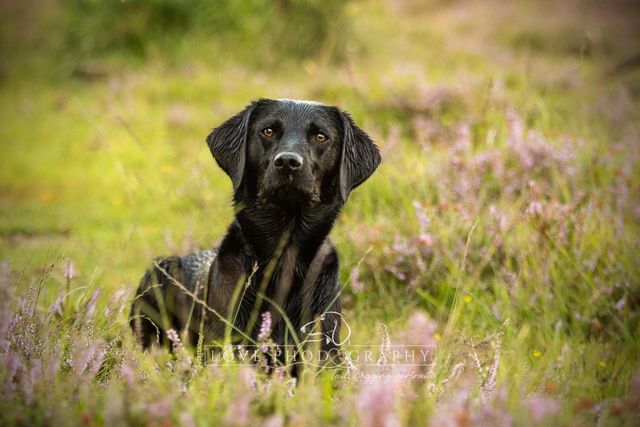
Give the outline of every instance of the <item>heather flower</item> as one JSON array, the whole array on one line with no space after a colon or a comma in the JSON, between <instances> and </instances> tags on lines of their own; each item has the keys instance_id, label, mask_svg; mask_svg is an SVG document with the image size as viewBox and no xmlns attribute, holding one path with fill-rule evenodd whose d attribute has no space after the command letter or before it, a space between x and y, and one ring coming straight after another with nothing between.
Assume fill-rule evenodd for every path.
<instances>
[{"instance_id":1,"label":"heather flower","mask_svg":"<svg viewBox=\"0 0 640 427\"><path fill-rule=\"evenodd\" d=\"M470 127L468 123L463 123L456 127L455 132L455 138L454 142L451 147L452 152L457 155L461 155L466 153L470 151L472 146L471 133Z\"/></svg>"},{"instance_id":2,"label":"heather flower","mask_svg":"<svg viewBox=\"0 0 640 427\"><path fill-rule=\"evenodd\" d=\"M357 410L361 426L366 427L391 427L400 426L400 420L397 411L397 404L393 386L382 381L364 382L357 397Z\"/></svg>"},{"instance_id":3,"label":"heather flower","mask_svg":"<svg viewBox=\"0 0 640 427\"><path fill-rule=\"evenodd\" d=\"M560 410L560 405L558 401L554 399L547 397L539 395L532 395L527 399L526 403L532 417L535 422L539 422L548 416L554 415Z\"/></svg>"},{"instance_id":4,"label":"heather flower","mask_svg":"<svg viewBox=\"0 0 640 427\"><path fill-rule=\"evenodd\" d=\"M36 296L38 292L38 289L33 283L27 290L25 294L18 299L18 315L23 315L27 318L31 318L36 307L35 306Z\"/></svg>"},{"instance_id":5,"label":"heather flower","mask_svg":"<svg viewBox=\"0 0 640 427\"><path fill-rule=\"evenodd\" d=\"M430 219L424 207L418 201L414 200L412 204L414 208L416 216L418 220L419 228L421 234L426 234L429 229L430 225Z\"/></svg>"},{"instance_id":6,"label":"heather flower","mask_svg":"<svg viewBox=\"0 0 640 427\"><path fill-rule=\"evenodd\" d=\"M529 204L525 211L528 215L535 216L542 216L543 214L543 206L540 202L534 201Z\"/></svg>"},{"instance_id":7,"label":"heather flower","mask_svg":"<svg viewBox=\"0 0 640 427\"><path fill-rule=\"evenodd\" d=\"M397 266L387 266L386 269L388 271L393 275L399 280L402 281L406 281L407 279L407 275L396 267Z\"/></svg>"},{"instance_id":8,"label":"heather flower","mask_svg":"<svg viewBox=\"0 0 640 427\"><path fill-rule=\"evenodd\" d=\"M349 277L351 285L352 291L355 293L360 293L364 291L364 284L365 283L360 280L360 276L359 267L357 266L351 270Z\"/></svg>"},{"instance_id":9,"label":"heather flower","mask_svg":"<svg viewBox=\"0 0 640 427\"><path fill-rule=\"evenodd\" d=\"M345 376L347 379L356 378L359 373L358 369L351 358L348 351L341 349L340 354L341 360L345 361L344 362L345 368Z\"/></svg>"},{"instance_id":10,"label":"heather flower","mask_svg":"<svg viewBox=\"0 0 640 427\"><path fill-rule=\"evenodd\" d=\"M439 404L436 411L433 416L429 421L430 425L438 427L451 427L464 425L468 425L470 416L469 411L469 404L471 389L470 384L464 384L457 388L443 400Z\"/></svg>"},{"instance_id":11,"label":"heather flower","mask_svg":"<svg viewBox=\"0 0 640 427\"><path fill-rule=\"evenodd\" d=\"M481 402L476 409L470 413L469 421L469 425L480 426L503 427L510 427L514 425L513 416L508 412L503 403L504 399L497 400L496 399L489 401Z\"/></svg>"},{"instance_id":12,"label":"heather flower","mask_svg":"<svg viewBox=\"0 0 640 427\"><path fill-rule=\"evenodd\" d=\"M262 313L261 318L262 318L260 330L257 339L261 341L265 340L271 334L272 320L271 314L268 310Z\"/></svg>"},{"instance_id":13,"label":"heather flower","mask_svg":"<svg viewBox=\"0 0 640 427\"><path fill-rule=\"evenodd\" d=\"M73 342L70 355L66 362L69 367L76 378L81 379L81 378L92 379L97 373L105 358L108 347L104 342L98 340L94 341L87 337L83 337ZM92 333L88 331L88 337Z\"/></svg>"},{"instance_id":14,"label":"heather flower","mask_svg":"<svg viewBox=\"0 0 640 427\"><path fill-rule=\"evenodd\" d=\"M11 391L14 387L13 385L13 381L17 374L22 368L22 362L19 355L15 352L9 349L5 356L4 364L5 374L5 392Z\"/></svg>"},{"instance_id":15,"label":"heather flower","mask_svg":"<svg viewBox=\"0 0 640 427\"><path fill-rule=\"evenodd\" d=\"M434 239L432 235L428 233L420 233L415 239L415 241L425 254L427 254L431 253L431 251L434 241Z\"/></svg>"},{"instance_id":16,"label":"heather flower","mask_svg":"<svg viewBox=\"0 0 640 427\"><path fill-rule=\"evenodd\" d=\"M251 395L248 393L240 393L235 399L234 398L228 408L224 418L224 424L231 426L241 426L248 425L250 421L250 411Z\"/></svg>"},{"instance_id":17,"label":"heather flower","mask_svg":"<svg viewBox=\"0 0 640 427\"><path fill-rule=\"evenodd\" d=\"M416 247L410 243L407 239L402 239L395 235L392 245L392 250L398 254L398 260L402 260L407 257L414 255L416 252Z\"/></svg>"},{"instance_id":18,"label":"heather flower","mask_svg":"<svg viewBox=\"0 0 640 427\"><path fill-rule=\"evenodd\" d=\"M63 306L66 298L66 294L64 293L60 293L56 299L54 303L50 308L49 310L53 315L58 316L62 316L63 312Z\"/></svg>"},{"instance_id":19,"label":"heather flower","mask_svg":"<svg viewBox=\"0 0 640 427\"><path fill-rule=\"evenodd\" d=\"M423 115L414 115L411 120L412 129L415 136L415 138L425 151L428 147L428 143L432 141L433 138L437 136L439 130L437 125L434 121L429 119ZM391 134L391 129L389 133Z\"/></svg>"},{"instance_id":20,"label":"heather flower","mask_svg":"<svg viewBox=\"0 0 640 427\"><path fill-rule=\"evenodd\" d=\"M464 369L465 367L464 363L460 362L453 366L451 373L449 377L449 380L453 379L458 378Z\"/></svg>"},{"instance_id":21,"label":"heather flower","mask_svg":"<svg viewBox=\"0 0 640 427\"><path fill-rule=\"evenodd\" d=\"M119 290L114 293L110 300L108 304L104 309L103 313L105 317L110 316L116 309L119 315L122 312L126 306L124 302L125 298L128 293L128 290L124 288L120 288Z\"/></svg>"},{"instance_id":22,"label":"heather flower","mask_svg":"<svg viewBox=\"0 0 640 427\"><path fill-rule=\"evenodd\" d=\"M568 151L555 150L538 132L531 130L526 131L523 120L511 109L507 111L509 127L509 133L507 139L508 146L516 156L525 170L530 170L534 168L549 167L554 164L565 165L573 158Z\"/></svg>"},{"instance_id":23,"label":"heather flower","mask_svg":"<svg viewBox=\"0 0 640 427\"><path fill-rule=\"evenodd\" d=\"M497 234L501 234L505 233L508 229L510 225L510 221L508 216L503 212L497 208L494 204L491 204L488 209L490 215L495 222L494 223L496 228L495 233Z\"/></svg>"},{"instance_id":24,"label":"heather flower","mask_svg":"<svg viewBox=\"0 0 640 427\"><path fill-rule=\"evenodd\" d=\"M71 260L68 260L66 266L64 276L68 281L71 281L75 276L75 266Z\"/></svg>"},{"instance_id":25,"label":"heather flower","mask_svg":"<svg viewBox=\"0 0 640 427\"><path fill-rule=\"evenodd\" d=\"M31 315L25 315L21 314L14 314L9 324L9 341L13 344L13 348L21 355L23 359L27 360L34 354L38 354L40 351L40 347L36 331L35 325L31 320Z\"/></svg>"},{"instance_id":26,"label":"heather flower","mask_svg":"<svg viewBox=\"0 0 640 427\"><path fill-rule=\"evenodd\" d=\"M240 371L239 375L240 381L243 387L249 390L255 390L257 386L257 380L255 371L249 367L245 367Z\"/></svg>"},{"instance_id":27,"label":"heather flower","mask_svg":"<svg viewBox=\"0 0 640 427\"><path fill-rule=\"evenodd\" d=\"M170 398L161 398L163 399L156 400L149 402L145 405L146 413L152 418L159 419L163 419L168 417L171 413L172 406Z\"/></svg>"},{"instance_id":28,"label":"heather flower","mask_svg":"<svg viewBox=\"0 0 640 427\"><path fill-rule=\"evenodd\" d=\"M179 336L177 332L173 329L167 329L166 334L167 338L171 341L173 349L178 350L181 346L181 341Z\"/></svg>"},{"instance_id":29,"label":"heather flower","mask_svg":"<svg viewBox=\"0 0 640 427\"><path fill-rule=\"evenodd\" d=\"M194 418L190 413L186 412L182 412L179 417L181 425L185 426L186 427L196 427L196 422Z\"/></svg>"},{"instance_id":30,"label":"heather flower","mask_svg":"<svg viewBox=\"0 0 640 427\"><path fill-rule=\"evenodd\" d=\"M294 392L297 384L297 378L293 377L295 378L291 378L288 382L287 395L288 397L292 397L294 396Z\"/></svg>"},{"instance_id":31,"label":"heather flower","mask_svg":"<svg viewBox=\"0 0 640 427\"><path fill-rule=\"evenodd\" d=\"M435 322L427 316L427 314L421 311L415 311L410 317L408 323L408 328L405 334L410 344L434 344L434 334L437 326Z\"/></svg>"},{"instance_id":32,"label":"heather flower","mask_svg":"<svg viewBox=\"0 0 640 427\"><path fill-rule=\"evenodd\" d=\"M281 367L277 367L274 372L273 378L278 382L279 382L283 381L286 377L286 373L285 369Z\"/></svg>"},{"instance_id":33,"label":"heather flower","mask_svg":"<svg viewBox=\"0 0 640 427\"><path fill-rule=\"evenodd\" d=\"M236 397L231 403L227 409L224 419L224 424L227 425L237 426L248 425L250 421L250 407L255 391L258 387L258 383L254 369L247 367L242 367L238 374L238 385L239 389L236 390Z\"/></svg>"},{"instance_id":34,"label":"heather flower","mask_svg":"<svg viewBox=\"0 0 640 427\"><path fill-rule=\"evenodd\" d=\"M397 125L393 124L389 126L388 132L385 138L385 144L381 147L383 158L389 158L389 156L392 156L400 151L399 147L401 139L401 127Z\"/></svg>"},{"instance_id":35,"label":"heather flower","mask_svg":"<svg viewBox=\"0 0 640 427\"><path fill-rule=\"evenodd\" d=\"M404 238L396 234L390 246L385 246L384 251L394 262L390 265L386 265L385 269L399 280L407 284L407 291L410 291L418 286L422 281L422 277L428 270L428 261L431 259L434 252L434 243L436 239L430 231L430 226L431 220L427 214L423 204L413 200L413 204L418 223L418 229L415 235Z\"/></svg>"},{"instance_id":36,"label":"heather flower","mask_svg":"<svg viewBox=\"0 0 640 427\"><path fill-rule=\"evenodd\" d=\"M284 417L280 414L275 414L266 418L263 423L263 427L280 427L284 425Z\"/></svg>"},{"instance_id":37,"label":"heather flower","mask_svg":"<svg viewBox=\"0 0 640 427\"><path fill-rule=\"evenodd\" d=\"M128 364L123 364L120 370L120 374L121 376L124 380L126 384L130 387L135 383L135 373L132 367Z\"/></svg>"},{"instance_id":38,"label":"heather flower","mask_svg":"<svg viewBox=\"0 0 640 427\"><path fill-rule=\"evenodd\" d=\"M98 372L104 361L107 351L107 347L104 345L100 345L91 360L87 371L89 378L93 378Z\"/></svg>"},{"instance_id":39,"label":"heather flower","mask_svg":"<svg viewBox=\"0 0 640 427\"><path fill-rule=\"evenodd\" d=\"M484 376L484 369L482 365L482 363L479 356L474 347L473 344L469 343L469 345L471 349L470 355L475 364L475 366L478 372L478 376L481 378L485 377Z\"/></svg>"},{"instance_id":40,"label":"heather flower","mask_svg":"<svg viewBox=\"0 0 640 427\"><path fill-rule=\"evenodd\" d=\"M495 386L496 377L498 369L500 364L501 350L501 333L496 337L494 359L492 366L489 369L487 378L483 385L482 390L482 395L484 399L486 399L491 396L492 393Z\"/></svg>"},{"instance_id":41,"label":"heather flower","mask_svg":"<svg viewBox=\"0 0 640 427\"><path fill-rule=\"evenodd\" d=\"M88 317L90 317L94 314L95 308L100 292L100 288L96 288L92 294L90 298L85 307L85 312Z\"/></svg>"},{"instance_id":42,"label":"heather flower","mask_svg":"<svg viewBox=\"0 0 640 427\"><path fill-rule=\"evenodd\" d=\"M82 375L86 369L94 353L94 350L88 347L89 348L84 348L76 353L75 353L74 357L69 360L69 362L72 368L74 375L78 376L78 377Z\"/></svg>"},{"instance_id":43,"label":"heather flower","mask_svg":"<svg viewBox=\"0 0 640 427\"><path fill-rule=\"evenodd\" d=\"M406 327L393 335L393 353L391 349L391 339L385 334L387 329L383 329L383 342L380 350L383 356L391 362L391 373L395 382L394 387L399 390L407 397L415 394L411 387L417 382L413 380L421 381L428 378L432 378L434 374L433 363L435 357L436 343L435 337L436 323L421 311L416 311L410 316Z\"/></svg>"}]
</instances>

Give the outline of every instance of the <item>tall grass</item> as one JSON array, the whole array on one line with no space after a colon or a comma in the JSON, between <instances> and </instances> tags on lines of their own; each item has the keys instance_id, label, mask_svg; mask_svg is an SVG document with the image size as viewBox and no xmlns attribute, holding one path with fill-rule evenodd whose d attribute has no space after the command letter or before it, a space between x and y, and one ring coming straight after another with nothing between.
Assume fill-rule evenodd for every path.
<instances>
[{"instance_id":1,"label":"tall grass","mask_svg":"<svg viewBox=\"0 0 640 427\"><path fill-rule=\"evenodd\" d=\"M221 38L203 31L185 31L172 42L145 39L145 58L131 62L110 49L92 57L101 72L87 76L51 59L56 50L15 52L0 81L0 260L0 421L4 425L62 424L199 425L514 425L637 425L640 401L638 253L640 212L638 75L634 70L614 74L615 65L637 52L636 11L623 4L528 2L515 3L362 1L340 6L350 35L308 56L260 59L239 43L236 49L221 49ZM283 371L267 374L259 367L206 365L171 332L172 351L142 352L135 343L126 318L137 280L152 257L211 247L220 239L232 216L229 179L214 165L204 141L208 130L260 96L310 98L346 107L381 146L384 163L371 179L353 193L331 236L341 255L344 315L353 332L347 348L365 344L383 353L396 345L435 345L432 363L415 371L382 363L369 368L352 359L342 371L328 372L311 367L296 381Z\"/></svg>"}]
</instances>

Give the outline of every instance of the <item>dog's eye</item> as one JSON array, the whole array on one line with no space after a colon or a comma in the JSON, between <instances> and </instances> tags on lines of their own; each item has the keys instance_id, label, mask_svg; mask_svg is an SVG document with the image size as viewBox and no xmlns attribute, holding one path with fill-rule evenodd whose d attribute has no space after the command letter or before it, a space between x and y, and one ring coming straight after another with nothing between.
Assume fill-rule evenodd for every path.
<instances>
[{"instance_id":1,"label":"dog's eye","mask_svg":"<svg viewBox=\"0 0 640 427\"><path fill-rule=\"evenodd\" d=\"M261 134L265 136L265 137L269 137L269 138L273 136L274 134L274 132L272 128L266 128L262 130L261 129Z\"/></svg>"},{"instance_id":2,"label":"dog's eye","mask_svg":"<svg viewBox=\"0 0 640 427\"><path fill-rule=\"evenodd\" d=\"M315 141L321 143L325 142L329 139L328 138L325 134L321 133L317 133L314 137Z\"/></svg>"}]
</instances>

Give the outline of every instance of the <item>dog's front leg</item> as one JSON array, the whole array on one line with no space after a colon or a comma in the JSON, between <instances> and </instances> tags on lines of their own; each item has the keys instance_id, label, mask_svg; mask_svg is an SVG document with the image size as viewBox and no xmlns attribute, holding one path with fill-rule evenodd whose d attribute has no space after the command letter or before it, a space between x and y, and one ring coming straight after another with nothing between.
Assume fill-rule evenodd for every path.
<instances>
[{"instance_id":1,"label":"dog's front leg","mask_svg":"<svg viewBox=\"0 0 640 427\"><path fill-rule=\"evenodd\" d=\"M229 322L234 322L234 313L241 297L239 290L244 286L247 278L243 268L237 256L230 254L226 254L220 253L210 268L209 287L207 295L207 305L216 312L210 313L206 316L213 319L209 322L209 333L213 339L221 338L224 334L225 328L230 327L228 323L219 318L223 317Z\"/></svg>"}]
</instances>

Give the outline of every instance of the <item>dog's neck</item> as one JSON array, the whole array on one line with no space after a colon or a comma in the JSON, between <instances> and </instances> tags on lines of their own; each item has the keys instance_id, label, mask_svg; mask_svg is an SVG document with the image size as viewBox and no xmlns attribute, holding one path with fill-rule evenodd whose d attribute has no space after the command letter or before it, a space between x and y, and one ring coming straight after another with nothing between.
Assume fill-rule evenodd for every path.
<instances>
[{"instance_id":1,"label":"dog's neck","mask_svg":"<svg viewBox=\"0 0 640 427\"><path fill-rule=\"evenodd\" d=\"M328 205L316 205L312 207L290 208L254 203L238 211L236 217L248 255L255 259L259 266L265 266L274 259L278 259L286 253L288 249L296 248L297 261L307 265L311 262L317 251L329 234L340 211L340 206L336 204Z\"/></svg>"}]
</instances>

